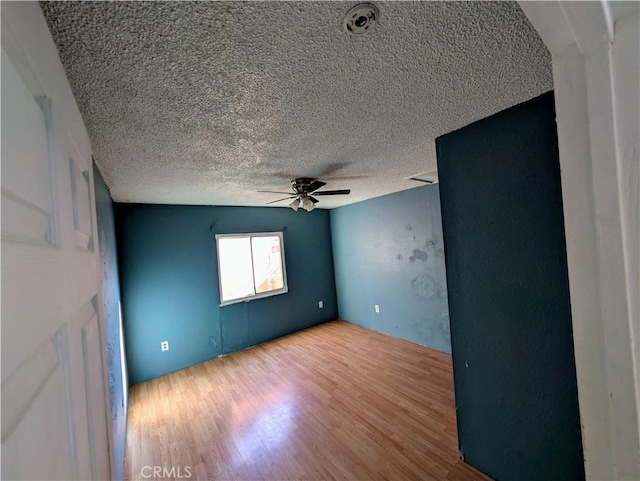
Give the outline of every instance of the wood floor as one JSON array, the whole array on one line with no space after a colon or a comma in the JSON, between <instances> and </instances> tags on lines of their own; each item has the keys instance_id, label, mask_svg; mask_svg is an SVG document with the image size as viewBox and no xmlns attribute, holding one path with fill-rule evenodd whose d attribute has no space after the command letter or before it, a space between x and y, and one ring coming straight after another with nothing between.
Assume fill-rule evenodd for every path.
<instances>
[{"instance_id":1,"label":"wood floor","mask_svg":"<svg viewBox=\"0 0 640 481\"><path fill-rule=\"evenodd\" d=\"M333 321L247 350L134 386L130 392L125 479L272 480L309 480L332 479L361 480L486 480L491 479L458 460L451 360L449 355L341 321Z\"/></svg>"}]
</instances>

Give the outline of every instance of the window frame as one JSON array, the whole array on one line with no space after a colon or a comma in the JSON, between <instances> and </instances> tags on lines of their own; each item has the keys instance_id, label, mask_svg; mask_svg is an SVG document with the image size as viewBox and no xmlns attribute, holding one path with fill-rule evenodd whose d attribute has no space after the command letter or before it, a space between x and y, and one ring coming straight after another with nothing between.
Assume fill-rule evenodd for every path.
<instances>
[{"instance_id":1,"label":"window frame","mask_svg":"<svg viewBox=\"0 0 640 481\"><path fill-rule=\"evenodd\" d=\"M230 234L215 234L215 240L216 256L218 271L219 297L219 306L222 307L243 302L249 302L253 300L265 298L287 293L288 289L284 247L284 231L278 231L276 232L236 233ZM279 289L259 293L255 293L255 274L253 256L253 250L250 246L250 250L253 280L252 282L254 291L254 295L249 295L239 298L223 301L222 282L220 263L219 238L249 238L249 245L252 246L251 239L255 237L273 237L278 236L280 240L280 256L282 265L283 281L283 287Z\"/></svg>"}]
</instances>

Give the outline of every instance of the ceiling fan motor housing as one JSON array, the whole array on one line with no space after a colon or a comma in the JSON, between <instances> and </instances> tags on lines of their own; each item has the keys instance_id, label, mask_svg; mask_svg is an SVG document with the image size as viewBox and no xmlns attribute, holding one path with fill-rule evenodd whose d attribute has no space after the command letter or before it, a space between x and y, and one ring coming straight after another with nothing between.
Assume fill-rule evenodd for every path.
<instances>
[{"instance_id":1,"label":"ceiling fan motor housing","mask_svg":"<svg viewBox=\"0 0 640 481\"><path fill-rule=\"evenodd\" d=\"M312 182L315 180L311 178L299 178L291 181L292 187L295 192L300 195L306 195L309 187Z\"/></svg>"}]
</instances>

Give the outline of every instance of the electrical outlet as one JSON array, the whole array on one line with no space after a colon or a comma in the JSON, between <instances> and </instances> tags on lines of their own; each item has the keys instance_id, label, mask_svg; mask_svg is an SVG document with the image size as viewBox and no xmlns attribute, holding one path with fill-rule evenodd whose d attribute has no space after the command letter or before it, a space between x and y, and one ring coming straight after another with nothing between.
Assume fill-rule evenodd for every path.
<instances>
[{"instance_id":1,"label":"electrical outlet","mask_svg":"<svg viewBox=\"0 0 640 481\"><path fill-rule=\"evenodd\" d=\"M321 299L318 303L319 308L322 309L323 307L323 302Z\"/></svg>"},{"instance_id":2,"label":"electrical outlet","mask_svg":"<svg viewBox=\"0 0 640 481\"><path fill-rule=\"evenodd\" d=\"M374 308L375 308L375 312L378 313L380 312L380 308L379 305L375 305Z\"/></svg>"},{"instance_id":3,"label":"electrical outlet","mask_svg":"<svg viewBox=\"0 0 640 481\"><path fill-rule=\"evenodd\" d=\"M168 341L162 341L161 344L161 351L164 352L169 350L169 345Z\"/></svg>"}]
</instances>

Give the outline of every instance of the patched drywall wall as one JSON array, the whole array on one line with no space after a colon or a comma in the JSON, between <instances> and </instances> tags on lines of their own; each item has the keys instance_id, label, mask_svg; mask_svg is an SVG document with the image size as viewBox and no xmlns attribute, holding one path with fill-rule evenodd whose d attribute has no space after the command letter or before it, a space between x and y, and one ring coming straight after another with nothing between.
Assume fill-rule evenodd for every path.
<instances>
[{"instance_id":1,"label":"patched drywall wall","mask_svg":"<svg viewBox=\"0 0 640 481\"><path fill-rule=\"evenodd\" d=\"M553 94L546 94L437 139L439 176L446 259L459 446L465 461L499 480L576 480L585 478L578 404L557 137Z\"/></svg>"},{"instance_id":2,"label":"patched drywall wall","mask_svg":"<svg viewBox=\"0 0 640 481\"><path fill-rule=\"evenodd\" d=\"M123 337L120 315L120 290L113 203L108 189L98 169L94 163L93 170L94 176L96 211L97 231L99 240L102 296L105 331L106 358L108 371L108 380L112 420L111 418L115 464L115 480L121 480L123 476L123 466L125 452L128 384L126 367L123 363Z\"/></svg>"},{"instance_id":3,"label":"patched drywall wall","mask_svg":"<svg viewBox=\"0 0 640 481\"><path fill-rule=\"evenodd\" d=\"M165 374L336 318L337 309L328 211L295 212L291 209L228 207L117 204L117 215L124 323L130 381L134 384ZM215 234L283 231L288 293L271 297L220 307ZM161 341L169 341L169 351L161 352ZM320 300L324 301L324 308L317 307Z\"/></svg>"},{"instance_id":4,"label":"patched drywall wall","mask_svg":"<svg viewBox=\"0 0 640 481\"><path fill-rule=\"evenodd\" d=\"M449 320L438 186L434 185L416 188L331 210L331 226L339 315L342 319L443 351L450 352ZM379 305L379 313L375 313L375 305Z\"/></svg>"}]
</instances>

